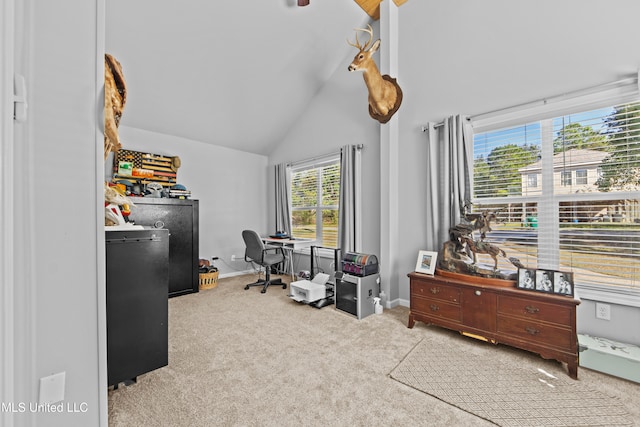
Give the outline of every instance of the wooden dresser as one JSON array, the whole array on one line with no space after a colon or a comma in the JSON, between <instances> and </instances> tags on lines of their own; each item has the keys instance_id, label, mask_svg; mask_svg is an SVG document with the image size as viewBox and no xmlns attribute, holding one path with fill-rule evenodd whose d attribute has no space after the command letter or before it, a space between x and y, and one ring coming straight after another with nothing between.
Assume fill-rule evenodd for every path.
<instances>
[{"instance_id":1,"label":"wooden dresser","mask_svg":"<svg viewBox=\"0 0 640 427\"><path fill-rule=\"evenodd\" d=\"M410 281L410 310L408 327L412 329L416 320L469 334L481 336L493 343L501 343L536 353L545 358L567 363L569 376L577 380L578 358L578 344L576 326L576 308L580 301L574 298L487 284L480 284L472 275L459 280L438 275L432 276L413 272L408 274Z\"/></svg>"}]
</instances>

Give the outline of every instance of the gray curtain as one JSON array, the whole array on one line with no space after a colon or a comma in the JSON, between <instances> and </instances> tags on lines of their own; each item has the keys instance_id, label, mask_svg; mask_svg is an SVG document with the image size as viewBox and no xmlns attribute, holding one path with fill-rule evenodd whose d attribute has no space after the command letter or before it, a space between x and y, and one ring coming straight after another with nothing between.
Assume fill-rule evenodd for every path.
<instances>
[{"instance_id":1,"label":"gray curtain","mask_svg":"<svg viewBox=\"0 0 640 427\"><path fill-rule=\"evenodd\" d=\"M472 129L467 117L459 115L446 118L442 125L429 123L426 130L428 134L427 175L427 183L426 187L427 195L427 243L432 250L439 251L445 241L449 240L449 228L459 223L461 219L461 213L466 203L471 200L471 190L472 146L473 136Z\"/></svg>"},{"instance_id":2,"label":"gray curtain","mask_svg":"<svg viewBox=\"0 0 640 427\"><path fill-rule=\"evenodd\" d=\"M275 193L276 199L275 203L276 211L276 231L283 231L287 233L287 235L291 236L291 222L289 193L290 195L289 186L290 169L286 163L283 163L275 165Z\"/></svg>"},{"instance_id":3,"label":"gray curtain","mask_svg":"<svg viewBox=\"0 0 640 427\"><path fill-rule=\"evenodd\" d=\"M361 145L344 145L341 150L340 191L339 219L338 228L338 246L343 253L350 251L360 252L361 240L361 220L360 222L361 210L360 188L361 180Z\"/></svg>"}]
</instances>

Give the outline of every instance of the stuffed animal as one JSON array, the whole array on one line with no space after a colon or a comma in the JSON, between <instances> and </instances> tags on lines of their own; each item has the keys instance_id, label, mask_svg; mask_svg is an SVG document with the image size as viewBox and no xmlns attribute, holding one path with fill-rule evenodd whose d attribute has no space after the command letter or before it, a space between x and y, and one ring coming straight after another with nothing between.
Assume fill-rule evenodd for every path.
<instances>
[{"instance_id":1,"label":"stuffed animal","mask_svg":"<svg viewBox=\"0 0 640 427\"><path fill-rule=\"evenodd\" d=\"M130 215L130 206L135 206L131 200L126 196L122 190L115 186L111 186L105 183L104 191L105 215L105 225L109 226L118 225L123 225L124 219L123 217Z\"/></svg>"}]
</instances>

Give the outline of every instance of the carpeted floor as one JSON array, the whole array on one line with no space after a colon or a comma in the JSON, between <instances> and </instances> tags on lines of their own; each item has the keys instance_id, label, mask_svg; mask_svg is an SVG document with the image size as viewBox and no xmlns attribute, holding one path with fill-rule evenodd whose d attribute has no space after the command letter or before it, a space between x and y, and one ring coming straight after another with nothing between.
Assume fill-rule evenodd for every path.
<instances>
[{"instance_id":1,"label":"carpeted floor","mask_svg":"<svg viewBox=\"0 0 640 427\"><path fill-rule=\"evenodd\" d=\"M523 363L516 358L493 358L498 351L492 344L461 340L444 340L426 336L390 374L393 379L502 426L633 426L633 420L620 399L606 395L565 375L551 374L536 366L534 360Z\"/></svg>"},{"instance_id":2,"label":"carpeted floor","mask_svg":"<svg viewBox=\"0 0 640 427\"><path fill-rule=\"evenodd\" d=\"M330 306L318 309L297 303L287 297L289 291L275 286L262 295L259 288L243 289L245 284L255 281L255 275L221 279L215 289L169 299L169 365L139 377L136 384L108 391L109 426L309 426L322 425L345 426L396 425L427 426L485 426L494 424L390 378L389 374L417 344L426 339L438 339L455 346L459 343L484 344L452 332L418 323L413 329L407 329L408 307L399 307L359 320ZM635 419L640 419L640 385L580 368L578 383L593 387L622 401ZM502 346L495 346L494 360L514 360L531 363L557 376L567 375L558 362L544 360L533 354Z\"/></svg>"}]
</instances>

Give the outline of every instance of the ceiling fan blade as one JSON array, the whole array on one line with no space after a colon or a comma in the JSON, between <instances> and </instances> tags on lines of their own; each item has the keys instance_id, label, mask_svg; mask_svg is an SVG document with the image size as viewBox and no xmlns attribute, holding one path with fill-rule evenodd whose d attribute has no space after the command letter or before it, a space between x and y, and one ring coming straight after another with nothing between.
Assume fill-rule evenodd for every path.
<instances>
[{"instance_id":1,"label":"ceiling fan blade","mask_svg":"<svg viewBox=\"0 0 640 427\"><path fill-rule=\"evenodd\" d=\"M354 0L371 18L377 21L380 17L380 4L382 0ZM400 6L409 0L393 0L396 6Z\"/></svg>"}]
</instances>

